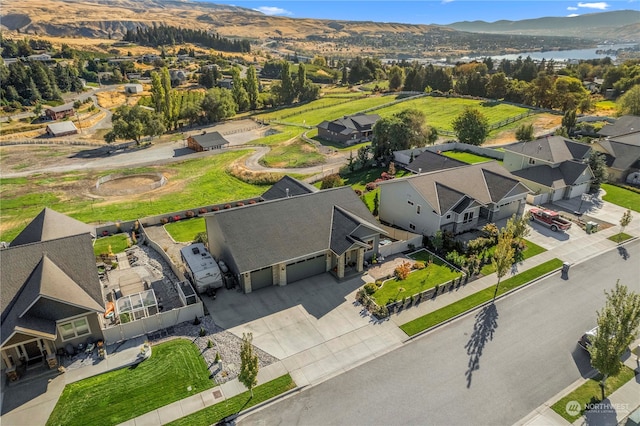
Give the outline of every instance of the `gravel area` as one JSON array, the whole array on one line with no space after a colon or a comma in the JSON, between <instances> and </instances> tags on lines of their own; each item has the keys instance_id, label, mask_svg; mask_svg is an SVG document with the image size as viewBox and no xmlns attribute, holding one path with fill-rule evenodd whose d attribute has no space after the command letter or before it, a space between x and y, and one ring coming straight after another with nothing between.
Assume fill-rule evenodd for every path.
<instances>
[{"instance_id":1,"label":"gravel area","mask_svg":"<svg viewBox=\"0 0 640 426\"><path fill-rule=\"evenodd\" d=\"M236 378L240 370L240 351L242 339L216 325L210 316L205 316L199 325L195 325L191 322L182 323L167 330L162 330L148 335L150 343L156 344L176 338L186 338L190 340L199 348L212 376L220 384ZM254 346L254 353L258 356L260 369L279 360L275 357ZM221 368L215 361L216 353L220 354L222 361ZM201 327L205 329L205 336L199 337ZM207 348L209 340L213 342L213 348Z\"/></svg>"}]
</instances>

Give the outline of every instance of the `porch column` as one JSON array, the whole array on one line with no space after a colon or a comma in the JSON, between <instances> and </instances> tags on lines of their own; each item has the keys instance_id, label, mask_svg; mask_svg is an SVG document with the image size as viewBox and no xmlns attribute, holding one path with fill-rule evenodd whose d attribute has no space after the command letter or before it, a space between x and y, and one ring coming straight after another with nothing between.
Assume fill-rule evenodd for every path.
<instances>
[{"instance_id":1,"label":"porch column","mask_svg":"<svg viewBox=\"0 0 640 426\"><path fill-rule=\"evenodd\" d=\"M357 259L356 264L357 272L361 272L363 271L364 257L364 248L359 248L357 254Z\"/></svg>"},{"instance_id":2,"label":"porch column","mask_svg":"<svg viewBox=\"0 0 640 426\"><path fill-rule=\"evenodd\" d=\"M337 262L337 274L338 278L344 278L345 272L345 254L343 254L338 257Z\"/></svg>"},{"instance_id":3,"label":"porch column","mask_svg":"<svg viewBox=\"0 0 640 426\"><path fill-rule=\"evenodd\" d=\"M46 351L47 355L51 355L55 352L53 347L51 344L52 342L46 339L43 339L44 343L44 348Z\"/></svg>"},{"instance_id":4,"label":"porch column","mask_svg":"<svg viewBox=\"0 0 640 426\"><path fill-rule=\"evenodd\" d=\"M1 352L1 355L4 362L8 369L9 368L14 367L14 365L9 358L6 353L6 350L3 349Z\"/></svg>"},{"instance_id":5,"label":"porch column","mask_svg":"<svg viewBox=\"0 0 640 426\"><path fill-rule=\"evenodd\" d=\"M285 263L281 263L273 268L274 279L273 282L278 284L280 286L286 286L287 284L286 264Z\"/></svg>"},{"instance_id":6,"label":"porch column","mask_svg":"<svg viewBox=\"0 0 640 426\"><path fill-rule=\"evenodd\" d=\"M251 293L252 290L251 285L251 277L249 272L247 272L243 274L243 285L245 294Z\"/></svg>"}]
</instances>

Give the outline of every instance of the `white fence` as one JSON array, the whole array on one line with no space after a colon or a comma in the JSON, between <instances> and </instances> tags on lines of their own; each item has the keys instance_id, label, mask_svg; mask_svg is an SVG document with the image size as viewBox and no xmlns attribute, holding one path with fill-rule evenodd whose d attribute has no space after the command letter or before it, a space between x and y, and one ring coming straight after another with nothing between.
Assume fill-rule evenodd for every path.
<instances>
[{"instance_id":1,"label":"white fence","mask_svg":"<svg viewBox=\"0 0 640 426\"><path fill-rule=\"evenodd\" d=\"M109 344L136 337L150 333L188 321L193 321L196 316L200 317L204 316L203 302L199 301L197 303L157 314L146 318L126 323L113 326L102 330L105 341Z\"/></svg>"},{"instance_id":2,"label":"white fence","mask_svg":"<svg viewBox=\"0 0 640 426\"><path fill-rule=\"evenodd\" d=\"M409 250L412 248L420 247L422 243L422 235L418 235L410 239L398 241L379 247L379 254L384 257L386 257L402 252Z\"/></svg>"}]
</instances>

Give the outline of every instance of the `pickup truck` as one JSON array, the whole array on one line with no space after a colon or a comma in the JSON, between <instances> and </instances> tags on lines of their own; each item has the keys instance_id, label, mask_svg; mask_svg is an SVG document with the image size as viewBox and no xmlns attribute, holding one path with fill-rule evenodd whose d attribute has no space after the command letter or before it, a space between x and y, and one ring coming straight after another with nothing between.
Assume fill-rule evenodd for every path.
<instances>
[{"instance_id":1,"label":"pickup truck","mask_svg":"<svg viewBox=\"0 0 640 426\"><path fill-rule=\"evenodd\" d=\"M531 220L542 224L548 227L555 232L560 230L564 231L568 230L571 226L571 222L561 217L558 212L550 210L538 208L533 208L529 210Z\"/></svg>"}]
</instances>

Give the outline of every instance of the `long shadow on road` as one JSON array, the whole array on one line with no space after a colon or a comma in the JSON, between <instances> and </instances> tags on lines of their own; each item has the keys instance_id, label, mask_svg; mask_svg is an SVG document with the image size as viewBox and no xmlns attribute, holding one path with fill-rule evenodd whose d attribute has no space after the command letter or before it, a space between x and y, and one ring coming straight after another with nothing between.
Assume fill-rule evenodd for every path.
<instances>
[{"instance_id":1,"label":"long shadow on road","mask_svg":"<svg viewBox=\"0 0 640 426\"><path fill-rule=\"evenodd\" d=\"M498 318L498 312L495 303L492 302L477 313L474 319L476 319L473 332L465 347L469 356L468 368L465 374L467 381L467 387L471 387L473 372L479 369L481 356L487 342L493 339L493 336L498 326L497 320Z\"/></svg>"}]
</instances>

